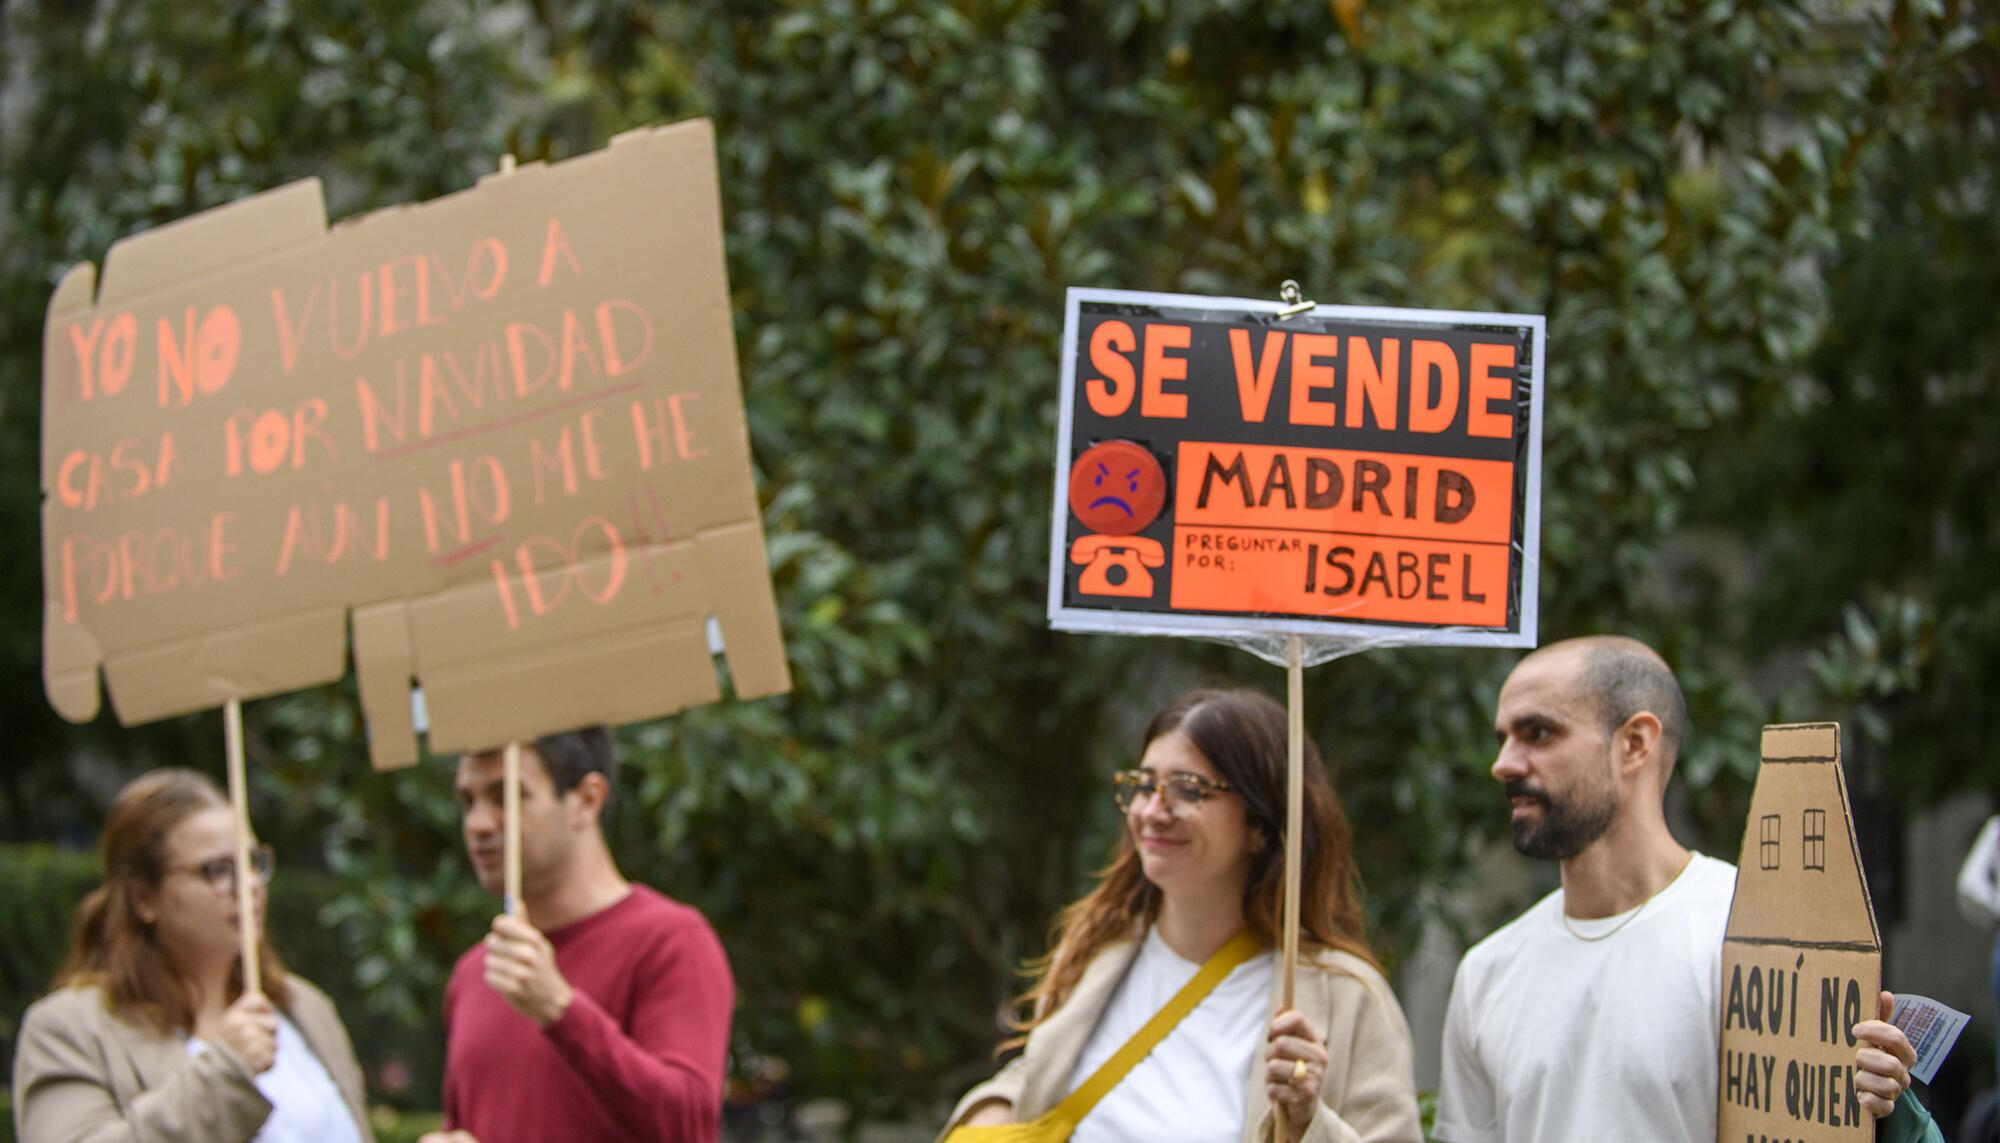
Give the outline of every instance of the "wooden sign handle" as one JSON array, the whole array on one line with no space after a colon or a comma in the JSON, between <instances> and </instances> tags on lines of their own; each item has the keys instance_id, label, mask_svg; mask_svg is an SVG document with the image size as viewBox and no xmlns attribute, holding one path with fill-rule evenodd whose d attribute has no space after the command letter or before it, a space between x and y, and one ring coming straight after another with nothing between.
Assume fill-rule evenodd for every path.
<instances>
[{"instance_id":1,"label":"wooden sign handle","mask_svg":"<svg viewBox=\"0 0 2000 1143\"><path fill-rule=\"evenodd\" d=\"M261 993L261 959L259 955L261 922L255 903L256 877L251 861L252 837L248 810L241 708L239 700L231 699L225 705L225 733L227 781L235 819L235 881L244 994Z\"/></svg>"},{"instance_id":2,"label":"wooden sign handle","mask_svg":"<svg viewBox=\"0 0 2000 1143\"><path fill-rule=\"evenodd\" d=\"M509 916L522 917L526 913L521 897L520 836L519 825L520 763L520 743L511 741L504 749L504 910ZM516 157L511 153L504 153L499 157L498 170L501 175L510 175L516 170Z\"/></svg>"},{"instance_id":3,"label":"wooden sign handle","mask_svg":"<svg viewBox=\"0 0 2000 1143\"><path fill-rule=\"evenodd\" d=\"M1300 917L1300 891L1303 801L1303 679L1301 641L1299 635L1290 635L1287 647L1288 697L1287 804L1283 882L1284 890L1282 923L1281 1008L1292 1009L1295 1004L1295 975L1298 956ZM1279 1143L1290 1139L1283 1107L1274 1103L1273 1110Z\"/></svg>"},{"instance_id":4,"label":"wooden sign handle","mask_svg":"<svg viewBox=\"0 0 2000 1143\"><path fill-rule=\"evenodd\" d=\"M510 916L521 917L525 914L521 891L520 793L521 749L519 742L509 742L504 749L504 909Z\"/></svg>"},{"instance_id":5,"label":"wooden sign handle","mask_svg":"<svg viewBox=\"0 0 2000 1143\"><path fill-rule=\"evenodd\" d=\"M1289 1009L1294 1003L1300 920L1300 869L1302 857L1303 745L1303 714L1301 644L1299 635L1290 635L1288 639L1288 716L1287 807L1283 917L1283 1004Z\"/></svg>"}]
</instances>

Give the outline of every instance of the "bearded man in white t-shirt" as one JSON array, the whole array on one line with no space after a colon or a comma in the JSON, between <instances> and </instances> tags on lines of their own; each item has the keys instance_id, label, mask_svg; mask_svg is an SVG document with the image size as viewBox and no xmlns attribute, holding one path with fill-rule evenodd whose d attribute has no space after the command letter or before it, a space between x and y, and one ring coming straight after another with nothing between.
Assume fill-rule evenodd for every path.
<instances>
[{"instance_id":1,"label":"bearded man in white t-shirt","mask_svg":"<svg viewBox=\"0 0 2000 1143\"><path fill-rule=\"evenodd\" d=\"M1513 843L1524 856L1560 862L1561 887L1470 950L1459 967L1447 1015L1441 1088L1434 1137L1447 1143L1715 1143L1720 961L1735 877L1734 866L1680 846L1664 821L1664 793L1687 728L1685 701L1674 675L1657 653L1633 639L1594 637L1557 643L1523 658L1502 688L1494 725L1499 752L1491 770L1511 802ZM1855 1079L1863 1108L1879 1118L1896 1111L1893 1138L1922 1138L1929 1119L1913 1099L1901 1101L1915 1056L1901 1032L1883 1021L1859 1024Z\"/></svg>"}]
</instances>

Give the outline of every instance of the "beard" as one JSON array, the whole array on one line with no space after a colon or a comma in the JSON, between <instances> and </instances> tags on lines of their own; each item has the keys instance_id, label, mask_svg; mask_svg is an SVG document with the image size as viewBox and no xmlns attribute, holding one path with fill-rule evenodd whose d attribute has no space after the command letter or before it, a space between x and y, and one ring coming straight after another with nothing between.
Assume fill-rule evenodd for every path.
<instances>
[{"instance_id":1,"label":"beard","mask_svg":"<svg viewBox=\"0 0 2000 1143\"><path fill-rule=\"evenodd\" d=\"M1512 841L1518 852L1532 859L1561 861L1576 856L1607 832L1617 814L1620 805L1616 787L1610 784L1592 789L1580 783L1560 797L1520 779L1513 779L1504 784L1507 797L1529 797L1540 803L1543 812L1539 823L1517 817L1512 823Z\"/></svg>"}]
</instances>

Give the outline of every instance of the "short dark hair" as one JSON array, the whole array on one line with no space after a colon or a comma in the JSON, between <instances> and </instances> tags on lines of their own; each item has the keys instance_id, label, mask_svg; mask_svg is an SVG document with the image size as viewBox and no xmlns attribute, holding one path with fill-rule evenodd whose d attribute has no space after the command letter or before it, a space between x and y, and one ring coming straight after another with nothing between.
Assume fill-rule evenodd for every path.
<instances>
[{"instance_id":1,"label":"short dark hair","mask_svg":"<svg viewBox=\"0 0 2000 1143\"><path fill-rule=\"evenodd\" d=\"M551 781L555 794L559 796L572 790L587 774L598 773L604 776L608 794L614 786L619 761L613 737L605 724L592 726L538 737L533 744Z\"/></svg>"},{"instance_id":2,"label":"short dark hair","mask_svg":"<svg viewBox=\"0 0 2000 1143\"><path fill-rule=\"evenodd\" d=\"M1643 711L1654 713L1661 723L1664 769L1670 773L1686 737L1688 726L1687 702L1674 674L1662 658L1641 643L1621 639L1592 640L1586 647L1581 673L1581 685L1598 706L1607 736L1613 733L1635 715Z\"/></svg>"}]
</instances>

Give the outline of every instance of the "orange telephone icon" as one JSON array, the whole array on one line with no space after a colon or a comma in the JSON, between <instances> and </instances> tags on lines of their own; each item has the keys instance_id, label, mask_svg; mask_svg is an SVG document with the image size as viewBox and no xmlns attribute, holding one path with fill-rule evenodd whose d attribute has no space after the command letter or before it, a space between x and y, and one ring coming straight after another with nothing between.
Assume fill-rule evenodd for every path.
<instances>
[{"instance_id":1,"label":"orange telephone icon","mask_svg":"<svg viewBox=\"0 0 2000 1143\"><path fill-rule=\"evenodd\" d=\"M1153 576L1144 569L1162 567L1165 563L1165 550L1159 542L1139 535L1087 535L1075 540L1069 557L1073 563L1086 565L1079 578L1077 590L1080 594L1148 598L1154 593Z\"/></svg>"}]
</instances>

